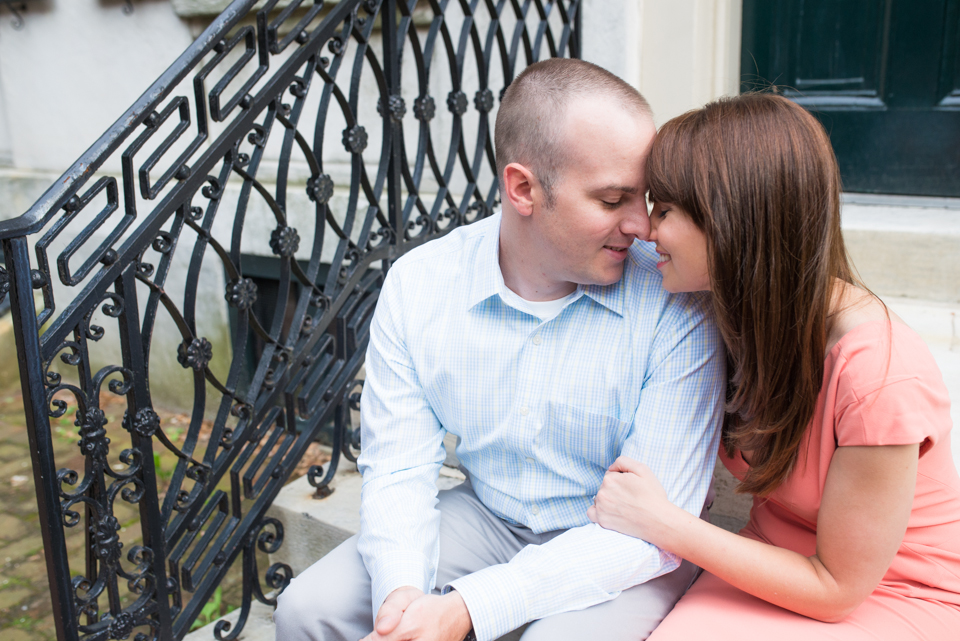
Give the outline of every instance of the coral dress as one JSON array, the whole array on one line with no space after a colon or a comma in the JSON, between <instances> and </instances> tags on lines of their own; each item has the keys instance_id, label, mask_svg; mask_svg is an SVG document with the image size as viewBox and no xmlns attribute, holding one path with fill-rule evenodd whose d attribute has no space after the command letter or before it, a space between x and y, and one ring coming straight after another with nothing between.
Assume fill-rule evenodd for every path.
<instances>
[{"instance_id":1,"label":"coral dress","mask_svg":"<svg viewBox=\"0 0 960 641\"><path fill-rule=\"evenodd\" d=\"M795 469L766 502L755 497L749 522L739 534L811 557L816 549L816 521L830 463L837 446L865 446L921 443L915 496L907 531L896 555L876 590L854 611L839 623L822 623L757 599L706 572L701 576L652 635L650 641L696 640L700 639L750 641L836 640L841 641L889 640L960 641L960 479L953 461L950 443L950 401L938 367L922 339L904 324L879 321L859 325L842 337L826 357L823 385L814 417L805 436ZM749 467L738 452L732 459L720 454L725 466L741 481Z\"/></svg>"}]
</instances>

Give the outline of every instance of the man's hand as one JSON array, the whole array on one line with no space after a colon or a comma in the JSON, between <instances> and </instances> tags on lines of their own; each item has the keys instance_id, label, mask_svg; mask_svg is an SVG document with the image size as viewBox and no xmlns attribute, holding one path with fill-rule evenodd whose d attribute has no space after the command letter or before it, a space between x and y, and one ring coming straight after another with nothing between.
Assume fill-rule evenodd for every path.
<instances>
[{"instance_id":1,"label":"man's hand","mask_svg":"<svg viewBox=\"0 0 960 641\"><path fill-rule=\"evenodd\" d=\"M374 633L383 636L392 632L397 626L409 605L417 599L423 596L423 591L413 587L402 587L393 591L388 595L379 609L377 614Z\"/></svg>"},{"instance_id":2,"label":"man's hand","mask_svg":"<svg viewBox=\"0 0 960 641\"><path fill-rule=\"evenodd\" d=\"M416 588L400 588L389 595L378 612L375 630L361 641L462 641L472 627L472 621L462 597L455 591L442 596L430 594L424 595Z\"/></svg>"}]
</instances>

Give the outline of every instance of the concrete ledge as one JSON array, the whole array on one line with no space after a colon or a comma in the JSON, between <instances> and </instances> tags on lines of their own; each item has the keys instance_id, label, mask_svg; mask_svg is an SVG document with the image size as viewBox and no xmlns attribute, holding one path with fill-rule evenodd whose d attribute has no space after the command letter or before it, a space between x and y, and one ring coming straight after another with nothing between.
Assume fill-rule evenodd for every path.
<instances>
[{"instance_id":1,"label":"concrete ledge","mask_svg":"<svg viewBox=\"0 0 960 641\"><path fill-rule=\"evenodd\" d=\"M957 199L909 199L889 200L893 197L853 198L847 196L842 207L843 234L850 255L865 284L877 294L947 303L960 303L960 210Z\"/></svg>"},{"instance_id":2,"label":"concrete ledge","mask_svg":"<svg viewBox=\"0 0 960 641\"><path fill-rule=\"evenodd\" d=\"M284 542L279 551L270 556L270 564L281 562L291 566L294 576L298 575L341 543L358 532L360 525L359 507L362 478L354 464L341 460L341 465L331 484L334 492L326 498L318 499L314 497L315 491L305 476L285 486L269 509L267 514L281 521L284 526ZM438 489L448 489L464 481L464 475L458 470L444 466L437 483Z\"/></svg>"},{"instance_id":3,"label":"concrete ledge","mask_svg":"<svg viewBox=\"0 0 960 641\"><path fill-rule=\"evenodd\" d=\"M296 576L352 535L359 531L360 520L359 515L360 492L362 477L356 470L356 465L348 464L340 469L331 483L334 492L325 499L314 499L315 489L304 476L283 488L266 514L281 521L284 527L284 537L283 544L277 553L270 555L270 564L281 562L290 566Z\"/></svg>"},{"instance_id":4,"label":"concrete ledge","mask_svg":"<svg viewBox=\"0 0 960 641\"><path fill-rule=\"evenodd\" d=\"M273 614L274 608L254 601L244 628L238 637L236 641L274 641L275 635L275 628L273 620ZM239 617L240 610L238 609L217 620L186 635L183 641L215 641L214 631L216 624L224 619L234 625Z\"/></svg>"}]
</instances>

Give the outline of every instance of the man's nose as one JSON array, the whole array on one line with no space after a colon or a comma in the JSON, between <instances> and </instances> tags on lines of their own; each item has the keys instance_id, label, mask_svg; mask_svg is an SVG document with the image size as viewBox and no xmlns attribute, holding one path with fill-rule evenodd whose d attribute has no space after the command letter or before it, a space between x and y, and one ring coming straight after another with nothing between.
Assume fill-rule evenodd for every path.
<instances>
[{"instance_id":1,"label":"man's nose","mask_svg":"<svg viewBox=\"0 0 960 641\"><path fill-rule=\"evenodd\" d=\"M657 238L657 232L656 225L651 222L650 218L648 218L648 227L649 231L646 240L650 242L656 242Z\"/></svg>"},{"instance_id":2,"label":"man's nose","mask_svg":"<svg viewBox=\"0 0 960 641\"><path fill-rule=\"evenodd\" d=\"M646 216L647 220L648 235L646 240L650 242L657 242L657 230L658 224L655 216L651 212Z\"/></svg>"},{"instance_id":3,"label":"man's nose","mask_svg":"<svg viewBox=\"0 0 960 641\"><path fill-rule=\"evenodd\" d=\"M646 211L646 207L644 206L632 212L625 218L621 225L621 232L626 235L633 236L640 240L648 240L651 230L649 218Z\"/></svg>"}]
</instances>

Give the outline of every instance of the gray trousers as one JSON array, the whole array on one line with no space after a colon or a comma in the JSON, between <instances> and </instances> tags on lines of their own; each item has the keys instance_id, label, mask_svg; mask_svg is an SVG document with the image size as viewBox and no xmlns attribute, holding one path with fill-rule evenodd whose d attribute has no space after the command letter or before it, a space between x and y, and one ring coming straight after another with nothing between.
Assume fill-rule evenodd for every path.
<instances>
[{"instance_id":1,"label":"gray trousers","mask_svg":"<svg viewBox=\"0 0 960 641\"><path fill-rule=\"evenodd\" d=\"M358 641L373 630L371 583L353 536L294 579L280 596L274 617L277 641ZM532 622L523 629L502 638L541 641L603 639L613 641L644 640L672 608L699 573L697 567L685 561L675 571L624 591L616 599L581 610L562 613ZM439 493L440 527L440 554L436 591L457 578L495 564L506 563L525 546L542 544L560 534L563 530L537 534L524 527L510 525L493 514L479 501L468 482Z\"/></svg>"}]
</instances>

